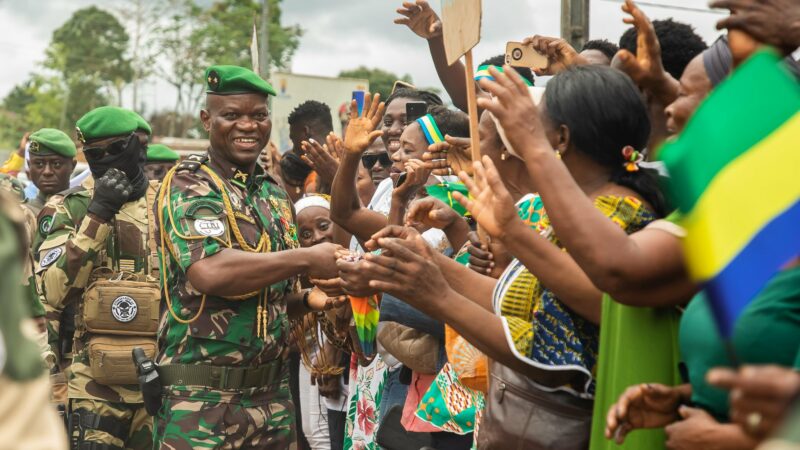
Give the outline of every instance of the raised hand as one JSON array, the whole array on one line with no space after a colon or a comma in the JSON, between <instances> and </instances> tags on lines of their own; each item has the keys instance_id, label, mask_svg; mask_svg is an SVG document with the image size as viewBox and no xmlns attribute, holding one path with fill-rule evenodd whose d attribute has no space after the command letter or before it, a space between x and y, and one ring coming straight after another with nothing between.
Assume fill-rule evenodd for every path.
<instances>
[{"instance_id":1,"label":"raised hand","mask_svg":"<svg viewBox=\"0 0 800 450\"><path fill-rule=\"evenodd\" d=\"M732 11L731 15L720 20L717 24L717 29L740 30L750 35L760 42L778 47L786 54L790 53L800 46L800 5L794 0L715 0L710 2L710 7L728 9Z\"/></svg>"},{"instance_id":2,"label":"raised hand","mask_svg":"<svg viewBox=\"0 0 800 450\"><path fill-rule=\"evenodd\" d=\"M462 171L472 174L470 139L462 137L453 137L446 134L444 142L435 143L430 145L427 151L423 153L422 160L426 162L426 166L432 169L432 174L442 176L454 175Z\"/></svg>"},{"instance_id":3,"label":"raised hand","mask_svg":"<svg viewBox=\"0 0 800 450\"><path fill-rule=\"evenodd\" d=\"M382 131L377 129L384 115L385 106L383 102L380 102L380 94L376 94L372 97L365 95L364 103L361 115L359 117L357 103L355 99L351 100L350 111L350 119L343 144L344 151L360 155L371 145L373 141L382 135Z\"/></svg>"},{"instance_id":4,"label":"raised hand","mask_svg":"<svg viewBox=\"0 0 800 450\"><path fill-rule=\"evenodd\" d=\"M663 427L679 419L678 409L683 399L680 389L660 384L642 384L629 387L620 397L616 403L611 406L607 415L605 434L606 439L614 439L618 444L622 444L627 434L634 429L645 428L658 428Z\"/></svg>"},{"instance_id":5,"label":"raised hand","mask_svg":"<svg viewBox=\"0 0 800 450\"><path fill-rule=\"evenodd\" d=\"M322 145L311 138L309 141L303 141L301 146L305 153L301 158L317 173L321 182L330 188L339 166L339 157L331 145ZM330 143L334 134L330 133L327 139Z\"/></svg>"},{"instance_id":6,"label":"raised hand","mask_svg":"<svg viewBox=\"0 0 800 450\"><path fill-rule=\"evenodd\" d=\"M619 50L615 58L614 66L629 75L634 82L647 92L659 98L660 102L665 105L671 103L677 96L677 82L664 69L662 62L660 44L651 21L632 0L626 0L621 9L629 16L623 17L623 22L634 26L637 31L637 50L635 56L625 49Z\"/></svg>"},{"instance_id":7,"label":"raised hand","mask_svg":"<svg viewBox=\"0 0 800 450\"><path fill-rule=\"evenodd\" d=\"M542 150L553 151L544 131L539 111L534 103L531 92L519 74L507 65L503 73L493 68L489 68L490 74L494 77L494 81L484 78L479 81L481 88L493 95L491 98L478 98L478 107L489 111L495 116L502 126L510 144L517 154L524 159L532 152Z\"/></svg>"},{"instance_id":8,"label":"raised hand","mask_svg":"<svg viewBox=\"0 0 800 450\"><path fill-rule=\"evenodd\" d=\"M102 219L107 221L114 217L128 200L133 190L133 188L125 173L116 168L112 168L107 170L105 174L96 181L92 197L88 207L88 212Z\"/></svg>"},{"instance_id":9,"label":"raised hand","mask_svg":"<svg viewBox=\"0 0 800 450\"><path fill-rule=\"evenodd\" d=\"M481 227L493 238L502 241L514 221L521 221L518 215L512 198L502 181L494 165L488 156L484 156L482 162L474 162L475 177L471 179L462 172L459 176L470 192L470 198L458 192L453 192L453 197L470 212Z\"/></svg>"},{"instance_id":10,"label":"raised hand","mask_svg":"<svg viewBox=\"0 0 800 450\"><path fill-rule=\"evenodd\" d=\"M541 54L547 56L548 60L548 66L543 70L532 69L539 75L554 75L573 65L587 64L588 63L566 40L559 38L536 35L534 36L525 38L521 43L530 45Z\"/></svg>"},{"instance_id":11,"label":"raised hand","mask_svg":"<svg viewBox=\"0 0 800 450\"><path fill-rule=\"evenodd\" d=\"M403 16L394 20L395 24L405 25L421 38L427 39L431 39L442 35L442 23L440 19L430 6L426 0L416 0L416 2L403 2L402 7L397 9L397 13Z\"/></svg>"}]
</instances>

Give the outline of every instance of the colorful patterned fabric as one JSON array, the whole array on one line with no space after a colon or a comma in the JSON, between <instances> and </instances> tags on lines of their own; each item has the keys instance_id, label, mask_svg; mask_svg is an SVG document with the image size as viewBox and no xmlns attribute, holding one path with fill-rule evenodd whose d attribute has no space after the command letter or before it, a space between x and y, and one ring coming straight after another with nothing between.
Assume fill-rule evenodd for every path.
<instances>
[{"instance_id":1,"label":"colorful patterned fabric","mask_svg":"<svg viewBox=\"0 0 800 450\"><path fill-rule=\"evenodd\" d=\"M349 296L350 302L352 309L355 326L359 341L358 343L364 355L368 358L373 356L376 351L376 341L379 316L379 300L378 296L362 297Z\"/></svg>"},{"instance_id":2,"label":"colorful patterned fabric","mask_svg":"<svg viewBox=\"0 0 800 450\"><path fill-rule=\"evenodd\" d=\"M595 383L593 375L596 371L599 337L599 327L577 314L560 302L553 292L542 284L520 261L514 260L501 277L494 293L495 312L501 316L510 347L519 359L539 369L551 371L575 371L577 376L572 377L574 381L558 388L584 398L590 398L594 395ZM632 197L604 196L595 199L594 206L629 234L637 231L654 219L654 215L637 199ZM559 248L563 248L551 228L548 217L543 215L535 227L544 230L542 235Z\"/></svg>"},{"instance_id":3,"label":"colorful patterned fabric","mask_svg":"<svg viewBox=\"0 0 800 450\"><path fill-rule=\"evenodd\" d=\"M416 121L420 126L424 134L429 145L442 142L444 141L444 137L441 132L432 115L428 114L424 116L417 119Z\"/></svg>"},{"instance_id":4,"label":"colorful patterned fabric","mask_svg":"<svg viewBox=\"0 0 800 450\"><path fill-rule=\"evenodd\" d=\"M429 422L443 430L461 434L473 432L478 421L476 414L485 407L484 393L488 382L488 358L449 326L445 324L446 346L449 361L439 373L420 404L416 414L420 418ZM520 218L536 230L545 214L544 206L539 195L529 194L520 199L516 205ZM455 260L465 266L469 261L468 243L462 247Z\"/></svg>"},{"instance_id":5,"label":"colorful patterned fabric","mask_svg":"<svg viewBox=\"0 0 800 450\"><path fill-rule=\"evenodd\" d=\"M344 449L375 450L379 448L375 440L379 423L378 413L386 379L388 374L387 366L378 354L368 366L359 366L357 357L354 353L351 357L348 403L348 412L345 427Z\"/></svg>"}]
</instances>

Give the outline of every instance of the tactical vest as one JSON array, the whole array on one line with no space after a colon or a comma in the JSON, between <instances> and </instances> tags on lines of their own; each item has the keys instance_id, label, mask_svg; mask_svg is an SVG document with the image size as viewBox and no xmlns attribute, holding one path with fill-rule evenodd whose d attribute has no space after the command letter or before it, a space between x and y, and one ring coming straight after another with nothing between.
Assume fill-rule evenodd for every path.
<instances>
[{"instance_id":1,"label":"tactical vest","mask_svg":"<svg viewBox=\"0 0 800 450\"><path fill-rule=\"evenodd\" d=\"M151 207L155 200L158 183L152 180L145 196L146 232L130 221L120 219L126 216L134 218L129 208L141 208L141 202L131 202L125 205L111 224L110 243L106 248L106 254L100 259L107 262L93 270L77 316L77 327L81 332L88 351L91 376L97 383L109 385L137 384L136 369L132 359L132 348L141 347L149 358L154 358L156 353L156 337L159 319L160 295L157 257L154 234L155 222Z\"/></svg>"}]
</instances>

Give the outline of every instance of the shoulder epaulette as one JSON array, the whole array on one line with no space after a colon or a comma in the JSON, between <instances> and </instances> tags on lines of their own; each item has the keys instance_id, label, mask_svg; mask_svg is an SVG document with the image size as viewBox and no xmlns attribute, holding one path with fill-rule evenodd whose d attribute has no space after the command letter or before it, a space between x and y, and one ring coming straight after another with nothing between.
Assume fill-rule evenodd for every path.
<instances>
[{"instance_id":1,"label":"shoulder epaulette","mask_svg":"<svg viewBox=\"0 0 800 450\"><path fill-rule=\"evenodd\" d=\"M179 163L175 171L187 171L194 172L198 170L204 163L208 161L208 154L191 154Z\"/></svg>"}]
</instances>

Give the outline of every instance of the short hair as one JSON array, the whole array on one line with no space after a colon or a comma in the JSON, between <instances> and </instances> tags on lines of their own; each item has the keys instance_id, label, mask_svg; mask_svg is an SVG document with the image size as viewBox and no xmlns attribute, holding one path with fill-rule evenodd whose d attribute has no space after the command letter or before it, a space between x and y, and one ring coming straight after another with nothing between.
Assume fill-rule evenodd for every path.
<instances>
[{"instance_id":1,"label":"short hair","mask_svg":"<svg viewBox=\"0 0 800 450\"><path fill-rule=\"evenodd\" d=\"M424 101L429 107L433 105L443 105L443 102L439 96L432 92L418 89L406 88L402 87L395 90L385 101L386 108L393 101L398 98L404 98L416 101Z\"/></svg>"},{"instance_id":2,"label":"short hair","mask_svg":"<svg viewBox=\"0 0 800 450\"><path fill-rule=\"evenodd\" d=\"M330 108L324 103L313 100L309 100L300 104L292 111L288 117L288 122L290 126L297 124L302 124L326 134L333 131L331 112Z\"/></svg>"},{"instance_id":3,"label":"short hair","mask_svg":"<svg viewBox=\"0 0 800 450\"><path fill-rule=\"evenodd\" d=\"M487 65L502 66L505 64L505 54L501 54L490 58L480 63L479 66ZM522 77L528 81L533 85L534 83L534 77L532 72L530 68L524 67L513 67Z\"/></svg>"},{"instance_id":4,"label":"short hair","mask_svg":"<svg viewBox=\"0 0 800 450\"><path fill-rule=\"evenodd\" d=\"M619 47L615 44L611 42L606 39L595 39L587 42L583 47L580 52L588 50L595 50L599 51L605 55L609 60L609 61L613 59L616 54L619 50Z\"/></svg>"},{"instance_id":5,"label":"short hair","mask_svg":"<svg viewBox=\"0 0 800 450\"><path fill-rule=\"evenodd\" d=\"M545 92L546 114L555 126L567 125L572 146L602 166L611 169L610 181L628 187L642 196L655 210L659 217L666 213L665 203L655 173L645 169L629 173L625 168L623 150L628 145L641 152L647 144L651 128L647 106L638 88L626 74L605 65L580 65L571 67L553 77L549 82Z\"/></svg>"},{"instance_id":6,"label":"short hair","mask_svg":"<svg viewBox=\"0 0 800 450\"><path fill-rule=\"evenodd\" d=\"M706 49L707 45L703 38L697 34L692 26L669 18L665 20L656 20L652 22L661 47L662 61L665 70L676 79L680 78L685 68L692 59ZM636 42L638 33L635 27L631 27L622 34L618 46L636 55L637 44Z\"/></svg>"},{"instance_id":7,"label":"short hair","mask_svg":"<svg viewBox=\"0 0 800 450\"><path fill-rule=\"evenodd\" d=\"M435 105L429 107L427 111L433 118L442 134L443 135L449 135L455 137L469 137L469 116L461 111L453 110L441 105Z\"/></svg>"}]
</instances>

